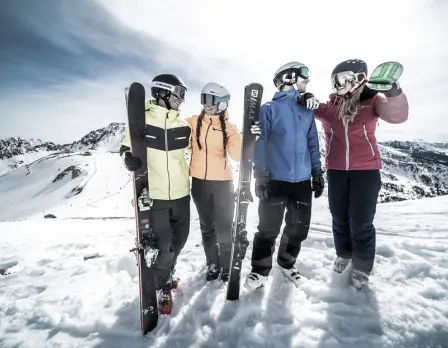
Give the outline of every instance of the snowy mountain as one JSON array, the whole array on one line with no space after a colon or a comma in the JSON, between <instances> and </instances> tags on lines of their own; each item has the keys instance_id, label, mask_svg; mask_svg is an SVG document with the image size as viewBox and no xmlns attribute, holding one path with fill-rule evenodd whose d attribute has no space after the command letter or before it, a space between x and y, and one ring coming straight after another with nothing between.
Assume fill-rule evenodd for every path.
<instances>
[{"instance_id":1,"label":"snowy mountain","mask_svg":"<svg viewBox=\"0 0 448 348\"><path fill-rule=\"evenodd\" d=\"M383 184L379 199L380 202L400 201L404 200L438 196L448 194L448 143L430 143L423 141L387 141L379 144L383 162L382 178ZM49 142L38 140L19 138L11 138L0 141L0 175L23 165L28 165L34 161L59 152L70 154L83 153L93 150L109 152L118 152L125 129L125 123L112 123L106 127L91 132L78 141L69 144L59 145ZM319 133L322 160L324 164L325 146L323 134Z\"/></svg>"},{"instance_id":2,"label":"snowy mountain","mask_svg":"<svg viewBox=\"0 0 448 348\"><path fill-rule=\"evenodd\" d=\"M121 140L124 136L125 128L125 123L112 123L106 127L92 131L82 138L82 139L71 144L64 145L64 149L65 148L71 151L83 151L95 149L101 149L105 151L116 152L119 150Z\"/></svg>"},{"instance_id":3,"label":"snowy mountain","mask_svg":"<svg viewBox=\"0 0 448 348\"><path fill-rule=\"evenodd\" d=\"M380 202L402 201L412 199L417 199L425 197L433 197L448 194L448 143L430 143L423 141L388 141L379 143L379 148L381 155L383 167L381 171L382 179L382 187L379 197ZM323 134L319 132L319 138L322 164L325 160L325 143Z\"/></svg>"},{"instance_id":4,"label":"snowy mountain","mask_svg":"<svg viewBox=\"0 0 448 348\"><path fill-rule=\"evenodd\" d=\"M448 215L448 196L379 204L375 221L377 231L376 262L370 285L359 292L349 286L350 266L341 276L331 272L335 256L327 194L314 201L310 233L302 247L297 266L304 278L303 284L297 288L285 278L275 263L265 288L251 292L242 286L240 301L229 303L225 301L226 287L220 280L205 282L206 265L196 207L191 201L190 236L176 264L176 276L180 277L179 289L173 295L174 306L171 316L160 316L157 328L145 337L141 337L139 323L138 275L135 258L129 250L134 247L135 233L134 212L130 202L133 193L129 173L124 169L118 154L91 149L88 154L80 152L52 154L28 167L23 166L0 177L0 346L7 348L56 347L115 348L129 347L244 348L250 347L265 348L301 347L308 348L408 348L415 347L428 348L445 347L448 340ZM242 281L250 271L253 238L258 224L258 201L256 196L248 208L247 225L249 245L242 267ZM98 253L98 258L83 260L87 256Z\"/></svg>"},{"instance_id":5,"label":"snowy mountain","mask_svg":"<svg viewBox=\"0 0 448 348\"><path fill-rule=\"evenodd\" d=\"M0 139L0 175L8 171L13 170L21 166L32 162L51 153L63 150L65 148L61 145L58 145L51 142L44 142L39 139L28 139L20 137L16 138L11 137L6 139Z\"/></svg>"}]
</instances>

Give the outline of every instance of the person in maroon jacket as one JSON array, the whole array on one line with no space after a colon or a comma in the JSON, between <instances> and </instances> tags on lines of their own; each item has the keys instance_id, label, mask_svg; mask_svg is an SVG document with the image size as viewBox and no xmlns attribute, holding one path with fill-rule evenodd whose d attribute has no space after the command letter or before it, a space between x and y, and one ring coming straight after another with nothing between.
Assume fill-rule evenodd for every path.
<instances>
[{"instance_id":1,"label":"person in maroon jacket","mask_svg":"<svg viewBox=\"0 0 448 348\"><path fill-rule=\"evenodd\" d=\"M334 264L334 271L342 273L352 259L353 271L351 278L351 284L359 289L366 284L373 267L375 255L376 232L373 223L378 196L381 186L380 170L382 166L380 154L375 137L376 126L379 118L394 125L407 121L409 108L407 98L397 81L390 90L383 92L376 91L367 87L367 65L363 60L351 59L338 64L332 72L333 91L329 101L320 104L315 113L315 118L321 121L324 129L326 148L326 163L328 182L329 205L332 216L332 227L337 258Z\"/></svg>"}]
</instances>

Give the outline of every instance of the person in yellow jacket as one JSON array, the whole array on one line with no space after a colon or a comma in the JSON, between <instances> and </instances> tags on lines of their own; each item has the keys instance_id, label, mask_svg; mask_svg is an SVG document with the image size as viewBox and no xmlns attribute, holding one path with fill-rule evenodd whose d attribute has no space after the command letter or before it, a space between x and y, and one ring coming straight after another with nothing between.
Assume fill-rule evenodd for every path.
<instances>
[{"instance_id":1,"label":"person in yellow jacket","mask_svg":"<svg viewBox=\"0 0 448 348\"><path fill-rule=\"evenodd\" d=\"M155 100L148 102L146 106L146 135L149 188L149 194L153 201L150 211L150 220L152 229L155 234L155 246L159 251L155 264L155 274L158 293L158 302L160 314L170 314L172 306L171 289L177 286L177 282L173 282L173 274L176 261L188 238L190 225L190 193L189 168L184 155L185 151L190 152L192 135L190 124L179 118L179 106L184 102L186 89L185 85L179 77L169 74L163 74L155 77L152 82L151 89L151 95ZM126 133L121 145L120 154L128 171L134 171L140 168L142 164L140 158L132 156L130 149L129 129L126 129Z\"/></svg>"},{"instance_id":2,"label":"person in yellow jacket","mask_svg":"<svg viewBox=\"0 0 448 348\"><path fill-rule=\"evenodd\" d=\"M228 280L232 239L232 226L234 211L234 190L232 169L228 157L239 162L241 154L241 136L236 126L230 123L227 109L230 98L230 94L227 88L217 83L212 82L205 85L201 93L201 102L203 108L200 114L186 119L192 126L192 151L190 163L190 174L192 178L191 194L199 215L202 238L206 259L207 268L206 279L211 280L218 279L219 274L224 282Z\"/></svg>"}]
</instances>

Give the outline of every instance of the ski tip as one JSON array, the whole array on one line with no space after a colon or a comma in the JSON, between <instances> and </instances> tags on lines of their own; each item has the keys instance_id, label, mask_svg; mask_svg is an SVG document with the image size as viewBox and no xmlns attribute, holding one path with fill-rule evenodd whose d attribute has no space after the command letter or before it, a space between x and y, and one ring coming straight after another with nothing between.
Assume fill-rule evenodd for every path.
<instances>
[{"instance_id":1,"label":"ski tip","mask_svg":"<svg viewBox=\"0 0 448 348\"><path fill-rule=\"evenodd\" d=\"M84 261L91 259L99 258L100 256L100 254L98 253L93 253L91 254L85 255L83 258Z\"/></svg>"},{"instance_id":2,"label":"ski tip","mask_svg":"<svg viewBox=\"0 0 448 348\"><path fill-rule=\"evenodd\" d=\"M252 87L253 89L256 86L260 88L263 88L262 84L261 84L257 82L252 82L248 84L247 83L246 88Z\"/></svg>"}]
</instances>

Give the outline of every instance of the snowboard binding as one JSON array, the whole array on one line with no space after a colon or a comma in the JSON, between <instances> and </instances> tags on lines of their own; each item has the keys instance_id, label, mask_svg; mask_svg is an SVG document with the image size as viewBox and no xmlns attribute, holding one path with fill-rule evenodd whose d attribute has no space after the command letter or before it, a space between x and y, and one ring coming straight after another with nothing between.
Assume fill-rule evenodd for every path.
<instances>
[{"instance_id":1,"label":"snowboard binding","mask_svg":"<svg viewBox=\"0 0 448 348\"><path fill-rule=\"evenodd\" d=\"M149 193L147 188L143 188L142 192L138 199L138 206L140 211L144 211L148 210L152 207L153 203L152 199L149 197Z\"/></svg>"}]
</instances>

